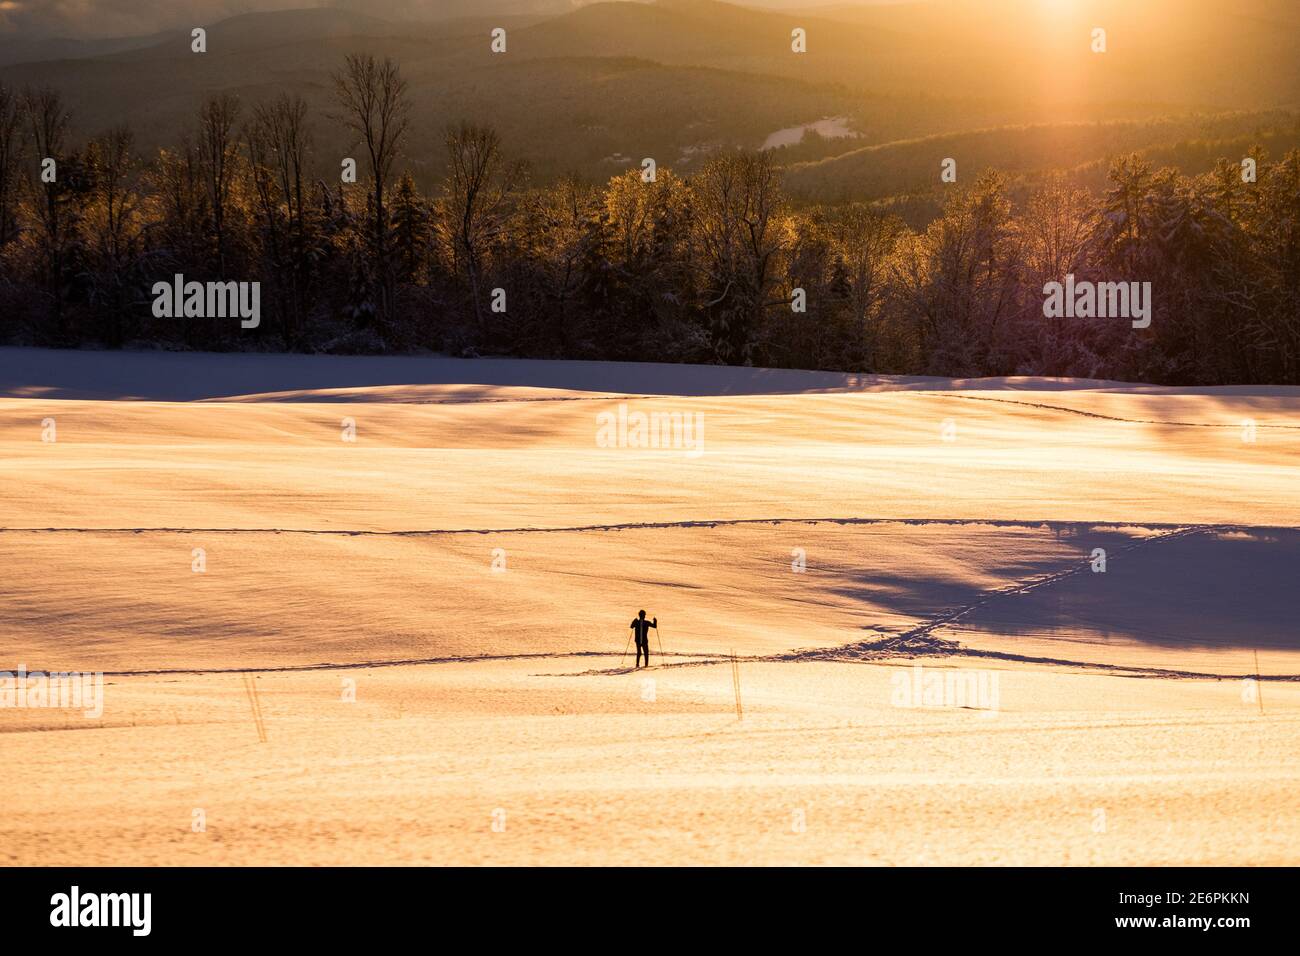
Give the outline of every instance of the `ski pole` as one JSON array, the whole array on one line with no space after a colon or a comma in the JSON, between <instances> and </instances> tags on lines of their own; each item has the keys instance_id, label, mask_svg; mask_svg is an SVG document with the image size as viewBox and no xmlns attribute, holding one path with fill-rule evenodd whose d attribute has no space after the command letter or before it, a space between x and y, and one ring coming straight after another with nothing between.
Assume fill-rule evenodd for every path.
<instances>
[{"instance_id":1,"label":"ski pole","mask_svg":"<svg viewBox=\"0 0 1300 956\"><path fill-rule=\"evenodd\" d=\"M620 659L620 668L625 666L626 653L629 648L631 644L632 636L630 632L627 643L625 645L625 649Z\"/></svg>"},{"instance_id":2,"label":"ski pole","mask_svg":"<svg viewBox=\"0 0 1300 956\"><path fill-rule=\"evenodd\" d=\"M664 654L662 642L661 633L660 627L656 625L656 633L658 644L659 642L661 659L664 658Z\"/></svg>"}]
</instances>

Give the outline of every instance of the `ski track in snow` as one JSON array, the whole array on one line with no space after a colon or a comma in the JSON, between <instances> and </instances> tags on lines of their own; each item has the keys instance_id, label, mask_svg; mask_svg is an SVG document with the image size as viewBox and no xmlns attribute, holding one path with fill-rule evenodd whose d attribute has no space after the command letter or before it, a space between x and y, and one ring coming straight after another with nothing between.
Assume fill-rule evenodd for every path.
<instances>
[{"instance_id":1,"label":"ski track in snow","mask_svg":"<svg viewBox=\"0 0 1300 956\"><path fill-rule=\"evenodd\" d=\"M1132 419L1107 415L1066 406L964 394L947 394L940 392L917 392L932 397L947 397L973 401L992 402L1001 404L1018 405L1029 408L1058 411L1099 420L1130 424L1156 425L1174 427L1218 428L1241 429L1241 422L1189 422L1158 420ZM1300 429L1300 425L1258 423L1255 427L1259 429L1284 429L1295 430Z\"/></svg>"},{"instance_id":2,"label":"ski track in snow","mask_svg":"<svg viewBox=\"0 0 1300 956\"><path fill-rule=\"evenodd\" d=\"M529 526L494 528L446 528L401 530L280 528L92 527L0 527L0 533L65 534L277 534L400 537L507 534L539 534L726 527L751 525L834 524L845 526L874 525L933 526L982 526L1004 528L1047 528L1060 531L1081 528L1136 528L1153 531L1174 531L1188 528L1185 523L1168 522L1160 523L1117 520L1102 521L1049 519L1024 520L973 518L823 517L774 517L770 518L702 519L654 522L633 522L564 526ZM1300 530L1300 525L1198 524L1194 529L1205 532L1226 532L1256 530Z\"/></svg>"},{"instance_id":3,"label":"ski track in snow","mask_svg":"<svg viewBox=\"0 0 1300 956\"><path fill-rule=\"evenodd\" d=\"M900 634L877 640L854 642L836 647L797 649L782 654L742 656L739 661L774 663L829 662L873 664L920 657L968 657L1096 670L1127 677L1219 680L1255 677L1260 680L1300 681L1300 675L1219 674L1030 656L1005 652L964 648L959 642L938 637L934 633L996 600L1044 588L1089 570L1092 562L1087 558L1062 570L1025 579L984 593L975 601L944 612ZM479 529L407 531L367 531L326 529L70 528L0 528L0 533L173 533L177 534L252 533L331 535L420 536L477 534L550 533L708 527L757 524L924 525L1021 527L1026 528L1138 528L1162 533L1133 542L1116 553L1122 555L1160 543L1196 535L1249 530L1252 526L1233 524L1180 525L1163 523L949 519L840 518L715 519L711 520L618 524L548 528ZM255 668L185 668L103 672L105 677L152 677L260 673L282 673L518 660L548 660L614 656L604 649L552 653L458 656L293 665ZM670 661L656 667L685 667L723 663L731 659L728 655L669 653L660 655ZM621 667L584 671L583 676L634 674L636 668Z\"/></svg>"}]
</instances>

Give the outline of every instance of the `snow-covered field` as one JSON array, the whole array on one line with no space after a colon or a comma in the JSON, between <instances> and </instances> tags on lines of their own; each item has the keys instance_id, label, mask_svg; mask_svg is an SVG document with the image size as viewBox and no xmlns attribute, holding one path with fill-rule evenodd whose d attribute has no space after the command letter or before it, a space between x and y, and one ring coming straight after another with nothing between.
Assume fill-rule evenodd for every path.
<instances>
[{"instance_id":1,"label":"snow-covered field","mask_svg":"<svg viewBox=\"0 0 1300 956\"><path fill-rule=\"evenodd\" d=\"M1300 631L1296 626L1300 547L1300 388L1185 389L1046 379L943 381L747 369L500 360L70 352L0 349L0 669L105 671L103 716L45 707L0 707L8 773L0 808L0 860L15 863L1297 863L1300 858ZM629 673L626 624L640 607L659 617L667 667ZM253 673L266 739L260 741L243 673ZM636 447L642 420L663 426L655 447Z\"/></svg>"}]
</instances>

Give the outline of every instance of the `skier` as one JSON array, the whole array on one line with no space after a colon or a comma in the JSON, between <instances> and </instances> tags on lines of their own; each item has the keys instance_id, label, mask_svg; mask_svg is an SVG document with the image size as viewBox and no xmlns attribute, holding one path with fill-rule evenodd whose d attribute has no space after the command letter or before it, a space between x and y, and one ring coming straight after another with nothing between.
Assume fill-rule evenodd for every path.
<instances>
[{"instance_id":1,"label":"skier","mask_svg":"<svg viewBox=\"0 0 1300 956\"><path fill-rule=\"evenodd\" d=\"M634 630L637 652L637 667L641 666L640 662L643 652L645 659L645 666L649 667L649 660L650 648L648 638L648 629L652 627L657 628L657 617L647 622L645 610L640 610L638 617L632 621L630 627Z\"/></svg>"}]
</instances>

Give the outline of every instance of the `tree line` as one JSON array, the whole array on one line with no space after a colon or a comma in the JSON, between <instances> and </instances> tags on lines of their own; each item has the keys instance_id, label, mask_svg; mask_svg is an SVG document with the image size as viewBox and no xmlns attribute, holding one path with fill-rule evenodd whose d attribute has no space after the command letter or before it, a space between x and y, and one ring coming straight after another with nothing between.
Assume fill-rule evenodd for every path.
<instances>
[{"instance_id":1,"label":"tree line","mask_svg":"<svg viewBox=\"0 0 1300 956\"><path fill-rule=\"evenodd\" d=\"M416 185L404 147L411 126L407 84L393 61L351 54L334 76L336 111L315 118L297 95L246 106L230 93L208 97L181 141L147 159L137 154L131 129L118 125L80 145L69 142L69 110L57 89L0 87L0 340L29 345L475 354L741 364L903 374L1080 376L1177 384L1300 383L1300 151L1273 161L1256 149L1254 176L1244 176L1242 159L1222 159L1210 173L1191 177L1129 157L1113 162L1105 190L1087 189L1066 172L1018 192L997 172L950 188L941 214L923 230L911 229L880 205L797 206L783 197L780 168L766 152L719 151L688 178L633 168L597 185L572 177L541 187L530 182L527 163L508 157L492 128L465 122L446 130L447 174L428 192ZM263 321L255 331L216 318L154 318L151 288L179 273L189 280L260 281ZM1122 320L1044 317L1044 286L1071 273L1080 281L1152 283L1152 327L1138 331ZM356 182L343 182L340 159L316 153L311 130L320 121L345 124L355 137Z\"/></svg>"}]
</instances>

